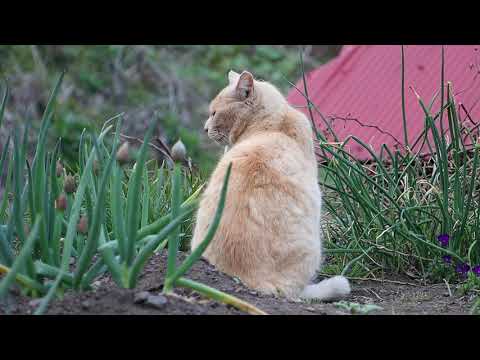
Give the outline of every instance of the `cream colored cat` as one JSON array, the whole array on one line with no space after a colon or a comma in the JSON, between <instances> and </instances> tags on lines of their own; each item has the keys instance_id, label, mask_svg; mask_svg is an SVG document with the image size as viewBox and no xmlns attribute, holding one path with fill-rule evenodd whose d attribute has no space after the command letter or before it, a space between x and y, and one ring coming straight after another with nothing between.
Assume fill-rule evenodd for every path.
<instances>
[{"instance_id":1,"label":"cream colored cat","mask_svg":"<svg viewBox=\"0 0 480 360\"><path fill-rule=\"evenodd\" d=\"M346 278L337 276L316 284L309 284L321 264L321 235L320 231L321 195L318 183L311 125L305 115L292 107L275 87L267 82L255 80L247 70L240 75L230 70L229 83L210 104L210 116L205 125L208 136L219 144L232 146L223 156L212 174L201 200L192 241L192 248L197 247L204 237L216 210L223 181L229 163L233 163L224 212L215 236L204 253L204 257L221 271L239 278L249 287L266 294L279 294L292 299L305 298L323 300L334 300L349 294L351 288Z\"/></svg>"}]
</instances>

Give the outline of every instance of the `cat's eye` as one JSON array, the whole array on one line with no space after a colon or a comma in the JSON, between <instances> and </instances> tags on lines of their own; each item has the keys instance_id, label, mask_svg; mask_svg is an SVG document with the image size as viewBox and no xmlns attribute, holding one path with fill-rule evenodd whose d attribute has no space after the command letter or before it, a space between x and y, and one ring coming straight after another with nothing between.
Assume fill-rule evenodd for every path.
<instances>
[{"instance_id":1,"label":"cat's eye","mask_svg":"<svg viewBox=\"0 0 480 360\"><path fill-rule=\"evenodd\" d=\"M211 117L214 117L216 113L216 111L213 111L211 115Z\"/></svg>"}]
</instances>

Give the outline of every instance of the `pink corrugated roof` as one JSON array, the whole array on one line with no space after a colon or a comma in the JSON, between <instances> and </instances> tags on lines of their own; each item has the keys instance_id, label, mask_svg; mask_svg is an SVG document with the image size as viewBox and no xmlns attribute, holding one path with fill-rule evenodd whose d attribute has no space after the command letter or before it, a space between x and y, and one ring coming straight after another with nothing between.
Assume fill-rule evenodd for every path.
<instances>
[{"instance_id":1,"label":"pink corrugated roof","mask_svg":"<svg viewBox=\"0 0 480 360\"><path fill-rule=\"evenodd\" d=\"M374 151L378 153L382 144L386 144L392 149L403 141L401 86L401 46L378 45L362 46L343 46L341 53L337 57L306 75L310 99L330 122L340 141L353 134L372 146ZM405 66L405 100L408 135L410 144L419 136L424 127L424 114L410 86L414 88L427 106L439 90L441 81L441 46L410 45L404 46ZM463 104L468 111L472 121L468 118L463 110L459 111L467 126L471 127L480 122L480 46L447 45L445 49L445 98L447 81L451 82L457 105ZM289 103L296 106L306 106L306 99L293 87L288 96ZM354 156L360 159L369 159L369 153L355 142L349 149ZM319 129L325 130L326 126L317 112L313 109L314 119ZM440 109L440 95L433 104L432 115ZM448 128L447 116L444 112L443 122L444 128ZM303 83L301 79L296 86L303 91ZM356 119L366 126L362 126L352 119ZM308 109L300 109L308 115Z\"/></svg>"}]
</instances>

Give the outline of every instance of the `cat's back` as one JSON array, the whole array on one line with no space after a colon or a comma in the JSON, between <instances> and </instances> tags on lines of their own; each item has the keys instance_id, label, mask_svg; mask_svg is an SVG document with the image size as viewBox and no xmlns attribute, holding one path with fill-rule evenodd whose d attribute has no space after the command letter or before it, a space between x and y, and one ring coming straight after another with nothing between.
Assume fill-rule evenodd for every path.
<instances>
[{"instance_id":1,"label":"cat's back","mask_svg":"<svg viewBox=\"0 0 480 360\"><path fill-rule=\"evenodd\" d=\"M216 234L205 254L209 261L225 271L252 280L251 284L273 272L277 262L282 267L306 255L319 253L319 241L318 224L320 213L321 199L317 181L316 165L311 162L296 141L282 132L265 132L251 137L237 144L224 154L213 173L203 198L198 215L197 227L191 243L194 249L207 230L209 221L215 212L219 191L229 164L232 163L232 168L226 202L220 225ZM288 256L284 255L284 247L291 249ZM257 269L255 275L251 274L252 269ZM269 270L263 274L264 268Z\"/></svg>"}]
</instances>

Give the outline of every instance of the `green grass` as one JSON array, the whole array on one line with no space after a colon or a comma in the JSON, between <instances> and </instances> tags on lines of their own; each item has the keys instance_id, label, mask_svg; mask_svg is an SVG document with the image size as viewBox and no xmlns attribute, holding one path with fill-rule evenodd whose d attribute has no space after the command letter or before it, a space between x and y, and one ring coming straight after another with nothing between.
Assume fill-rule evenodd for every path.
<instances>
[{"instance_id":1,"label":"green grass","mask_svg":"<svg viewBox=\"0 0 480 360\"><path fill-rule=\"evenodd\" d=\"M87 291L95 279L107 272L119 287L135 288L139 276L150 257L168 246L167 268L164 291L169 294L178 286L189 287L215 299L255 313L263 313L254 307L234 297L183 277L203 252L213 237L223 212L231 169L229 166L221 191L218 207L205 239L177 268L176 259L180 245L187 243L186 228L191 233L192 215L196 208L203 181L179 163L175 163L172 169L154 160L147 160L149 143L159 119L154 119L150 124L139 151L128 154L127 158L118 155L123 116L117 116L105 122L98 136L90 132L83 132L80 141L78 172L69 175L68 186L66 182L67 169L59 167L59 141L52 152L48 152L45 140L55 115L56 99L64 77L62 73L54 87L44 113L37 139L35 156L30 166L26 153L26 138L30 127L26 127L22 139L16 126L13 132L13 154L8 146L2 149L1 160L9 168L5 186L13 192L13 201L9 201L7 192L2 202L2 223L0 227L0 275L0 297L4 296L15 282L20 285L25 295L42 298L35 314L45 313L51 300L67 291ZM9 98L5 95L0 110L1 116ZM80 225L80 219L87 219L86 224ZM113 140L107 141L114 130Z\"/></svg>"},{"instance_id":2,"label":"green grass","mask_svg":"<svg viewBox=\"0 0 480 360\"><path fill-rule=\"evenodd\" d=\"M373 153L369 146L356 137L351 136L336 144L330 143L317 131L317 137L321 153L320 179L324 192L325 215L324 231L326 252L331 258L325 272L356 277L383 276L388 273L409 274L425 280L459 282L464 284L463 289L480 289L480 278L470 271L463 277L456 272L456 265L467 264L472 268L480 264L480 212L478 179L480 178L479 161L480 146L477 141L478 135L470 133L462 127L451 84L443 84L444 66L439 77L442 82L440 111L431 113L431 104L427 107L423 99L418 95L418 104L424 112L424 129L416 144L412 144L403 151L390 149L384 145L379 154ZM369 152L373 160L369 165L355 159L345 150L346 144L357 143ZM404 138L407 138L404 98L403 49L401 49L402 71L399 75L402 79L402 108L404 123ZM443 136L438 123L445 114L448 120L449 128ZM432 154L428 161L418 153L423 143ZM319 110L308 99L306 82L303 94L308 101L310 112ZM448 245L443 246L437 237L446 233L449 237ZM444 256L451 256L451 264L443 260ZM442 50L442 65L444 55Z\"/></svg>"}]
</instances>

